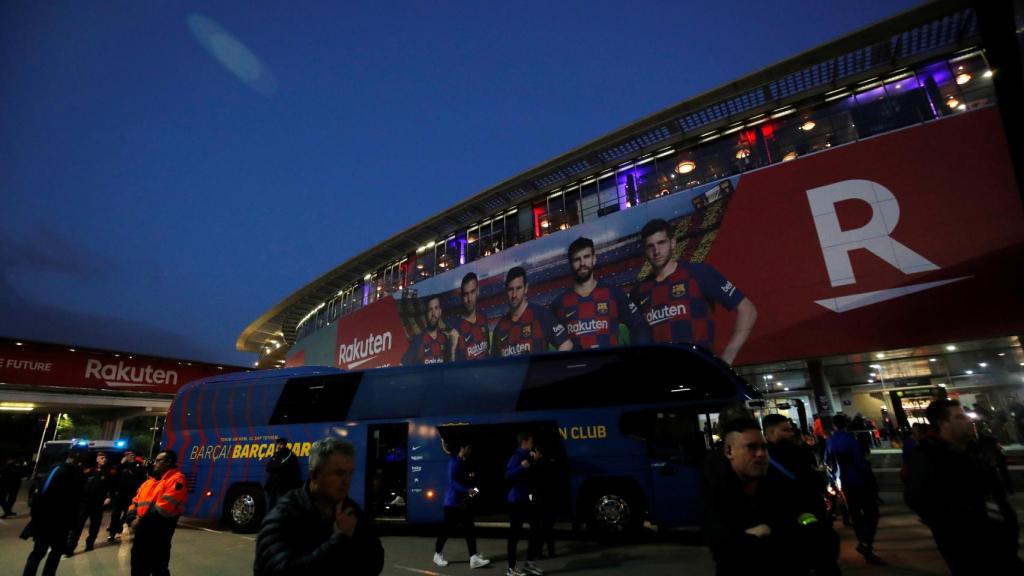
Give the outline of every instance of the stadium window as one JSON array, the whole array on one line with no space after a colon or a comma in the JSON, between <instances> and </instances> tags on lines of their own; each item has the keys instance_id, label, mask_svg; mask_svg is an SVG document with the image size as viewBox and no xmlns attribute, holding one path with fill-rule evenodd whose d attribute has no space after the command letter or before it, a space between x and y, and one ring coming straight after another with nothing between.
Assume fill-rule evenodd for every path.
<instances>
[{"instance_id":1,"label":"stadium window","mask_svg":"<svg viewBox=\"0 0 1024 576\"><path fill-rule=\"evenodd\" d=\"M591 178L583 181L580 186L581 218L583 222L589 221L598 216L599 203L597 178Z\"/></svg>"},{"instance_id":2,"label":"stadium window","mask_svg":"<svg viewBox=\"0 0 1024 576\"><path fill-rule=\"evenodd\" d=\"M581 222L581 192L579 184L574 184L566 188L564 193L564 197L566 220L569 226L575 226Z\"/></svg>"},{"instance_id":3,"label":"stadium window","mask_svg":"<svg viewBox=\"0 0 1024 576\"><path fill-rule=\"evenodd\" d=\"M598 205L597 212L598 216L603 216L611 213L616 212L620 209L620 200L615 176L612 172L598 177Z\"/></svg>"},{"instance_id":4,"label":"stadium window","mask_svg":"<svg viewBox=\"0 0 1024 576\"><path fill-rule=\"evenodd\" d=\"M476 261L480 256L480 230L479 226L475 226L468 229L466 234L467 244L466 257L468 262Z\"/></svg>"},{"instance_id":5,"label":"stadium window","mask_svg":"<svg viewBox=\"0 0 1024 576\"><path fill-rule=\"evenodd\" d=\"M504 235L506 247L511 247L521 242L522 221L517 210L513 210L505 213L504 226L505 233Z\"/></svg>"},{"instance_id":6,"label":"stadium window","mask_svg":"<svg viewBox=\"0 0 1024 576\"><path fill-rule=\"evenodd\" d=\"M492 219L491 243L495 252L503 250L505 247L504 215L499 215Z\"/></svg>"}]
</instances>

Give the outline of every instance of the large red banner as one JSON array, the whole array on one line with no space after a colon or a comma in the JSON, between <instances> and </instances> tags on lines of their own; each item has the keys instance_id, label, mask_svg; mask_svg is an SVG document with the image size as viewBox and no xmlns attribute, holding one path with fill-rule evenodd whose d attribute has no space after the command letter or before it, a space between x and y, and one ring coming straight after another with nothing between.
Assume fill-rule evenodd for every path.
<instances>
[{"instance_id":1,"label":"large red banner","mask_svg":"<svg viewBox=\"0 0 1024 576\"><path fill-rule=\"evenodd\" d=\"M17 386L84 388L174 394L183 384L197 379L239 370L235 367L138 357L133 355L76 350L48 345L0 341L0 383Z\"/></svg>"},{"instance_id":2,"label":"large red banner","mask_svg":"<svg viewBox=\"0 0 1024 576\"><path fill-rule=\"evenodd\" d=\"M348 370L393 366L399 365L403 354L407 346L405 331L394 300L389 296L340 319L337 324L335 357L334 362L336 366Z\"/></svg>"},{"instance_id":3,"label":"large red banner","mask_svg":"<svg viewBox=\"0 0 1024 576\"><path fill-rule=\"evenodd\" d=\"M997 109L990 109L892 133L743 176L707 260L742 288L759 310L756 326L737 363L755 363L1014 334L1024 329L1024 274L1024 223L1018 191Z\"/></svg>"}]
</instances>

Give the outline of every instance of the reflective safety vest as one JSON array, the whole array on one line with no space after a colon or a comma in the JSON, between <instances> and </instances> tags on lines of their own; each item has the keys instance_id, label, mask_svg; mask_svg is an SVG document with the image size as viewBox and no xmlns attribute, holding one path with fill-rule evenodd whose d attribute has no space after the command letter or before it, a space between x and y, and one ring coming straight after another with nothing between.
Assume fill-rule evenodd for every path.
<instances>
[{"instance_id":1,"label":"reflective safety vest","mask_svg":"<svg viewBox=\"0 0 1024 576\"><path fill-rule=\"evenodd\" d=\"M149 478L141 485L136 494L128 511L135 511L137 517L141 518L147 514L151 508L162 516L167 518L179 516L183 513L187 493L185 477L177 468L166 471L161 479Z\"/></svg>"}]
</instances>

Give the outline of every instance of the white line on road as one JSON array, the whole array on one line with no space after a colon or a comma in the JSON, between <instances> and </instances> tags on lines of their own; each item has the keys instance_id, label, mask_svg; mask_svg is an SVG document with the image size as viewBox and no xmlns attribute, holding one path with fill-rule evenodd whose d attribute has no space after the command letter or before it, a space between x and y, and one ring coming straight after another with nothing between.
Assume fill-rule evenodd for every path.
<instances>
[{"instance_id":1,"label":"white line on road","mask_svg":"<svg viewBox=\"0 0 1024 576\"><path fill-rule=\"evenodd\" d=\"M445 574L428 570L417 569L400 565L394 565L395 568L401 569L420 574L427 576L446 576Z\"/></svg>"}]
</instances>

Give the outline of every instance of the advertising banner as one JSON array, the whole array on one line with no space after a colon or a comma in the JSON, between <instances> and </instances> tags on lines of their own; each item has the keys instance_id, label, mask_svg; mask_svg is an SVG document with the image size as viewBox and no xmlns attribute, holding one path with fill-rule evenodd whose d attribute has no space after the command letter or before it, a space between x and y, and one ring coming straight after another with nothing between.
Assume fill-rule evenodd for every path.
<instances>
[{"instance_id":1,"label":"advertising banner","mask_svg":"<svg viewBox=\"0 0 1024 576\"><path fill-rule=\"evenodd\" d=\"M336 366L366 368L398 364L413 341L405 362L449 361L461 350L493 354L546 351L574 347L612 346L636 342L694 342L739 365L1016 334L1024 332L1024 274L1024 217L997 109L990 108L908 128L661 197L537 239L416 283L403 300L384 298L338 321ZM580 237L594 244L570 256L569 246ZM325 362L306 354L307 364Z\"/></svg>"},{"instance_id":2,"label":"advertising banner","mask_svg":"<svg viewBox=\"0 0 1024 576\"><path fill-rule=\"evenodd\" d=\"M235 367L218 367L213 365L139 357L125 354L116 355L112 353L83 351L67 348L29 343L19 346L12 342L0 342L0 383L16 386L64 387L174 394L185 383L205 377L237 371Z\"/></svg>"}]
</instances>

